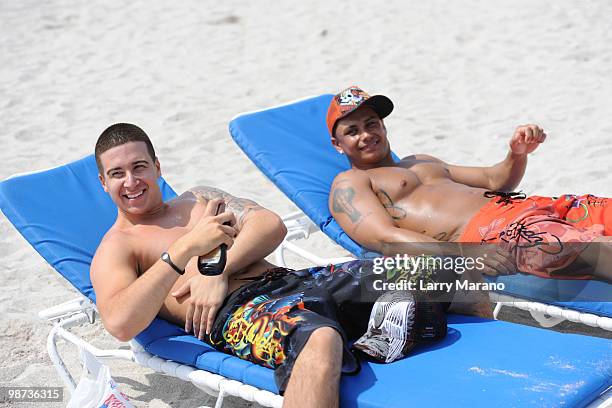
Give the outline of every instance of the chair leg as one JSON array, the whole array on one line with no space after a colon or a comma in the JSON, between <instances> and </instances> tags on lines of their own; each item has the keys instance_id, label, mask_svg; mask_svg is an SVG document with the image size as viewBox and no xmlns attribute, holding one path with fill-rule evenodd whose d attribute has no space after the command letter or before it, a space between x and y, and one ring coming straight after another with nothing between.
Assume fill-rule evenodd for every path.
<instances>
[{"instance_id":1,"label":"chair leg","mask_svg":"<svg viewBox=\"0 0 612 408\"><path fill-rule=\"evenodd\" d=\"M60 332L63 328L63 326L68 326L89 320L89 317L83 313L82 314L78 314L70 318L64 320L60 323L56 324L51 330L47 338L47 348L48 354L58 374L68 389L69 393L72 394L76 387L76 383L64 363L63 360L59 354L57 348L56 340Z\"/></svg>"},{"instance_id":2,"label":"chair leg","mask_svg":"<svg viewBox=\"0 0 612 408\"><path fill-rule=\"evenodd\" d=\"M69 372L57 350L56 339L57 332L56 332L54 327L49 334L47 340L47 348L48 354L58 374L68 389L69 393L72 394L76 387L75 381Z\"/></svg>"},{"instance_id":3,"label":"chair leg","mask_svg":"<svg viewBox=\"0 0 612 408\"><path fill-rule=\"evenodd\" d=\"M493 318L496 320L498 320L498 316L500 312L503 305L503 303L501 302L497 302L494 309L493 314Z\"/></svg>"},{"instance_id":4,"label":"chair leg","mask_svg":"<svg viewBox=\"0 0 612 408\"><path fill-rule=\"evenodd\" d=\"M224 401L225 395L225 391L222 389L220 389L220 390L215 403L215 407L213 408L221 408Z\"/></svg>"},{"instance_id":5,"label":"chair leg","mask_svg":"<svg viewBox=\"0 0 612 408\"><path fill-rule=\"evenodd\" d=\"M286 263L284 255L285 255L285 251L284 242L275 250L275 260L277 265L281 267L286 267Z\"/></svg>"}]
</instances>

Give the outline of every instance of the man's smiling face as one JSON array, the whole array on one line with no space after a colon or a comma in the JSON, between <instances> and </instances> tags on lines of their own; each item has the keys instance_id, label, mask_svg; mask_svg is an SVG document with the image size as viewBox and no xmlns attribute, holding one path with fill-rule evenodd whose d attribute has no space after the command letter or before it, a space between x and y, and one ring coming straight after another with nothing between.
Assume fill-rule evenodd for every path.
<instances>
[{"instance_id":1,"label":"man's smiling face","mask_svg":"<svg viewBox=\"0 0 612 408\"><path fill-rule=\"evenodd\" d=\"M334 135L332 138L332 143L338 152L346 154L353 166L362 169L366 169L376 167L386 159L390 153L390 147L388 142L386 129L383 122L372 108L366 106L362 106L340 120L336 123Z\"/></svg>"},{"instance_id":2,"label":"man's smiling face","mask_svg":"<svg viewBox=\"0 0 612 408\"><path fill-rule=\"evenodd\" d=\"M157 184L157 180L161 175L160 165L157 159L151 157L144 142L133 141L109 149L100 155L100 160L103 170L103 174L98 175L104 189L122 212L135 215L143 215L155 210L163 203L160 190Z\"/></svg>"}]
</instances>

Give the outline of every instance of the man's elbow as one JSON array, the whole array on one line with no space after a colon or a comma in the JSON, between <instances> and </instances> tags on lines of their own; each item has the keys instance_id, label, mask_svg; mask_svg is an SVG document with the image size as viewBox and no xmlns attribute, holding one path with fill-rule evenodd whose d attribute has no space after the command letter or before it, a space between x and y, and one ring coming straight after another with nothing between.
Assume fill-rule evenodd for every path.
<instances>
[{"instance_id":1,"label":"man's elbow","mask_svg":"<svg viewBox=\"0 0 612 408\"><path fill-rule=\"evenodd\" d=\"M502 190L504 186L504 180L499 177L497 177L493 174L494 175L489 175L487 181L486 185L484 186L483 187L490 191L502 191Z\"/></svg>"},{"instance_id":2,"label":"man's elbow","mask_svg":"<svg viewBox=\"0 0 612 408\"><path fill-rule=\"evenodd\" d=\"M422 246L423 242L415 237L414 238L406 236L406 232L399 228L391 226L372 232L368 239L361 243L362 245L370 250L378 252L385 256L393 256L399 254L420 254L423 248Z\"/></svg>"},{"instance_id":3,"label":"man's elbow","mask_svg":"<svg viewBox=\"0 0 612 408\"><path fill-rule=\"evenodd\" d=\"M378 252L384 255L388 255L397 242L397 238L393 234L388 231L383 230L379 231L373 230L368 234L360 237L350 237L368 250Z\"/></svg>"},{"instance_id":4,"label":"man's elbow","mask_svg":"<svg viewBox=\"0 0 612 408\"><path fill-rule=\"evenodd\" d=\"M503 192L509 192L514 191L518 184L506 182L498 181L491 181L487 187L488 191Z\"/></svg>"},{"instance_id":5,"label":"man's elbow","mask_svg":"<svg viewBox=\"0 0 612 408\"><path fill-rule=\"evenodd\" d=\"M281 218L276 214L271 212L270 220L270 224L272 233L272 237L271 237L275 244L276 247L283 241L287 233L287 228Z\"/></svg>"},{"instance_id":6,"label":"man's elbow","mask_svg":"<svg viewBox=\"0 0 612 408\"><path fill-rule=\"evenodd\" d=\"M134 324L128 321L119 319L114 319L110 318L106 319L103 318L102 321L105 328L109 334L110 334L118 340L122 342L127 342L133 339L140 331L136 329Z\"/></svg>"}]
</instances>

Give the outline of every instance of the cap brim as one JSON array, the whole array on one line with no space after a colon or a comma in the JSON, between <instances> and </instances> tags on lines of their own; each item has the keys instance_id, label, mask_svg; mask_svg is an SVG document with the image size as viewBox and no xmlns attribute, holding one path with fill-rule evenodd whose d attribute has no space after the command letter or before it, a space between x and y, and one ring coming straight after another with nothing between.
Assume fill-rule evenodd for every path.
<instances>
[{"instance_id":1,"label":"cap brim","mask_svg":"<svg viewBox=\"0 0 612 408\"><path fill-rule=\"evenodd\" d=\"M382 119L386 117L393 111L394 107L393 102L387 97L383 95L375 95L362 102L361 106L368 106L375 110L380 118Z\"/></svg>"}]
</instances>

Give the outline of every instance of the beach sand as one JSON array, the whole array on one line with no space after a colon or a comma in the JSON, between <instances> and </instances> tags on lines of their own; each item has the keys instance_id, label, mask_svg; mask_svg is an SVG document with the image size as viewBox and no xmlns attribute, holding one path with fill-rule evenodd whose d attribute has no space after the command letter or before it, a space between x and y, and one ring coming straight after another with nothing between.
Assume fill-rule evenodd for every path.
<instances>
[{"instance_id":1,"label":"beach sand","mask_svg":"<svg viewBox=\"0 0 612 408\"><path fill-rule=\"evenodd\" d=\"M146 130L154 142L165 177L178 192L196 185L218 186L237 196L249 197L282 215L296 209L255 167L231 141L226 125L234 115L308 96L334 92L356 83L371 93L384 93L395 102L395 111L386 121L392 146L398 154L428 153L455 164L490 165L503 159L515 126L535 122L545 129L549 138L531 157L521 188L528 194L556 195L568 192L612 196L612 57L611 2L537 1L388 1L378 6L366 1L259 2L131 1L22 0L0 2L0 177L61 165L92 153L96 137L112 122L133 122ZM2 215L0 225L0 385L62 385L46 353L44 342L50 326L37 318L37 311L76 296L73 288L53 272ZM212 399L193 386L127 363L111 362L112 374L137 407L191 407L214 404ZM117 344L99 325L75 330L100 347L112 347ZM310 247L331 256L345 253L321 236ZM75 349L61 346L74 373L80 373ZM526 313L504 310L502 318L532 323ZM235 407L251 405L234 399L226 406ZM572 331L580 328L566 322L560 328Z\"/></svg>"}]
</instances>

